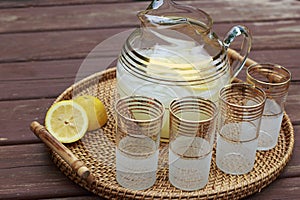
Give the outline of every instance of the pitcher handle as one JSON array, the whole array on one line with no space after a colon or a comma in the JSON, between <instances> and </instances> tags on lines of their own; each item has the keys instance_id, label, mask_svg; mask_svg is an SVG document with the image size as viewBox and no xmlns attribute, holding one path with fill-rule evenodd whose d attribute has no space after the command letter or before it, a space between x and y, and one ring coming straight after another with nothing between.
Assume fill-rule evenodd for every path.
<instances>
[{"instance_id":1,"label":"pitcher handle","mask_svg":"<svg viewBox=\"0 0 300 200\"><path fill-rule=\"evenodd\" d=\"M235 78L242 69L245 64L247 58L251 48L252 41L252 37L248 28L244 26L238 25L233 27L232 27L230 31L227 34L223 42L225 49L228 50L228 49L231 44L235 39L237 37L242 35L243 37L243 41L241 45L241 49L239 53L241 55L240 59L238 59L234 60L231 66L232 68L233 66L233 75L231 79L232 80Z\"/></svg>"}]
</instances>

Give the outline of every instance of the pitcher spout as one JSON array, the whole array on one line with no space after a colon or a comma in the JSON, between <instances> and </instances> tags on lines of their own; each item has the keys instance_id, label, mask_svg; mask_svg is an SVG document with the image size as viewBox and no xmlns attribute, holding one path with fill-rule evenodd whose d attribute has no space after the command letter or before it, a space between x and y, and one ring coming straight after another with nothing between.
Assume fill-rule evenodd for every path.
<instances>
[{"instance_id":1,"label":"pitcher spout","mask_svg":"<svg viewBox=\"0 0 300 200\"><path fill-rule=\"evenodd\" d=\"M160 26L169 26L181 24L186 24L188 23L188 19L183 17L171 17L173 18L163 16L155 15L152 14L149 10L145 10L138 13L138 17L141 22L143 28L144 27L159 27L163 28Z\"/></svg>"},{"instance_id":2,"label":"pitcher spout","mask_svg":"<svg viewBox=\"0 0 300 200\"><path fill-rule=\"evenodd\" d=\"M153 0L149 6L148 5L147 10L154 9L156 9L160 7L164 4L165 1L163 0Z\"/></svg>"}]
</instances>

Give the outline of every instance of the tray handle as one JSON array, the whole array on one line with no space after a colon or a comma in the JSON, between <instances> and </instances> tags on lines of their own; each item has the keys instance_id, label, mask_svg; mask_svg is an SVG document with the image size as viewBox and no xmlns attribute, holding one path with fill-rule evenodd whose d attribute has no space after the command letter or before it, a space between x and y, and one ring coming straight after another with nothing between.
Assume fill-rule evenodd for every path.
<instances>
[{"instance_id":1,"label":"tray handle","mask_svg":"<svg viewBox=\"0 0 300 200\"><path fill-rule=\"evenodd\" d=\"M70 150L55 138L48 132L44 126L35 121L33 121L30 126L31 131L38 137L51 149L59 155L60 155L63 160L67 162L70 167L78 174L80 178L85 180L89 183L87 184L91 184L94 182L94 178L87 167L85 166L83 162L76 157Z\"/></svg>"}]
</instances>

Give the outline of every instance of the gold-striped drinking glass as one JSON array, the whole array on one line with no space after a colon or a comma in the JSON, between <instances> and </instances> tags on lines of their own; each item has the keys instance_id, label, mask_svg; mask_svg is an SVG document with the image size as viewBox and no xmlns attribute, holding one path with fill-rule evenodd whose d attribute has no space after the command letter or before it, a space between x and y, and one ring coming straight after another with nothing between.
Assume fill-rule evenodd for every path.
<instances>
[{"instance_id":1,"label":"gold-striped drinking glass","mask_svg":"<svg viewBox=\"0 0 300 200\"><path fill-rule=\"evenodd\" d=\"M226 173L235 175L244 174L252 170L255 162L256 152L258 140L258 133L265 101L265 94L263 90L252 85L241 83L237 83L223 87L220 92L219 103L219 118L217 132L216 163L218 168L222 171Z\"/></svg>"},{"instance_id":2,"label":"gold-striped drinking glass","mask_svg":"<svg viewBox=\"0 0 300 200\"><path fill-rule=\"evenodd\" d=\"M280 131L284 110L284 105L286 101L287 96L291 78L291 73L285 68L279 65L270 63L253 64L247 68L247 82L261 88L265 92L267 97L262 118L259 135L258 144L258 150L269 150L275 147L277 143Z\"/></svg>"}]
</instances>

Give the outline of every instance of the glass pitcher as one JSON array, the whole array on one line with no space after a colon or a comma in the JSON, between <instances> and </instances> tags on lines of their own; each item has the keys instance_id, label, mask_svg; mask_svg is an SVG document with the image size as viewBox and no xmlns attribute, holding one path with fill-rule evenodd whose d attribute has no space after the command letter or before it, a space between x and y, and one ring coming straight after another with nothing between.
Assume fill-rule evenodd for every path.
<instances>
[{"instance_id":1,"label":"glass pitcher","mask_svg":"<svg viewBox=\"0 0 300 200\"><path fill-rule=\"evenodd\" d=\"M223 41L219 40L216 34L211 30L212 26L212 20L210 16L203 11L196 8L177 4L169 0L154 0L145 11L138 12L138 17L141 22L141 27L135 30L128 38L123 47L118 60L117 67L117 93L119 97L131 95L145 95L151 97L156 98L162 102L166 108L164 125L161 136L162 139L168 139L169 135L168 126L168 121L169 117L168 112L169 103L176 98L186 96L199 96L216 102L218 99L219 90L225 85L229 83L242 69L251 47L251 35L246 27L239 25L233 27L228 33ZM240 54L243 59L230 63L227 54L227 50L232 42L238 36L242 36L243 41Z\"/></svg>"}]
</instances>

